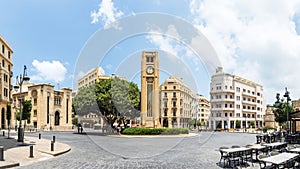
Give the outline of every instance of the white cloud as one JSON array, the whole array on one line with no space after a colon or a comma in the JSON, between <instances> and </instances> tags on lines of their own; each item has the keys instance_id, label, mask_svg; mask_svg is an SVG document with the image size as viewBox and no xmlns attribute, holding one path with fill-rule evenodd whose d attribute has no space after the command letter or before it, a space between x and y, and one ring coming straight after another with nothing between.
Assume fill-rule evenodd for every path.
<instances>
[{"instance_id":1,"label":"white cloud","mask_svg":"<svg viewBox=\"0 0 300 169\"><path fill-rule=\"evenodd\" d=\"M193 0L190 4L190 11L194 18L193 22L209 40L217 53L225 70L263 85L265 90L265 95L267 103L274 103L276 92L283 93L285 87L288 87L294 99L299 99L300 93L296 81L299 77L300 71L297 67L300 59L300 37L297 33L295 21L299 20L294 16L300 12L300 1L240 1L236 0L232 1L227 1L207 0L199 1Z\"/></svg>"},{"instance_id":2,"label":"white cloud","mask_svg":"<svg viewBox=\"0 0 300 169\"><path fill-rule=\"evenodd\" d=\"M65 75L66 77L67 70L63 64L61 62L57 61L43 61L33 60L32 64L33 68L33 73L36 73L30 77L33 81L44 82L42 83L47 83L50 81L57 83L60 82L60 83L65 80Z\"/></svg>"},{"instance_id":3,"label":"white cloud","mask_svg":"<svg viewBox=\"0 0 300 169\"><path fill-rule=\"evenodd\" d=\"M113 0L101 0L103 1L99 4L99 8L98 11L92 11L90 17L91 15L92 20L91 23L94 24L99 22L99 19L100 17L104 24L104 29L108 29L110 25L111 24L112 24L111 26L115 28L119 29L117 23L115 23L117 19L121 17L124 13L116 8L115 7L113 2L111 1Z\"/></svg>"},{"instance_id":4,"label":"white cloud","mask_svg":"<svg viewBox=\"0 0 300 169\"><path fill-rule=\"evenodd\" d=\"M106 69L111 70L113 66L111 65L113 64L107 64L105 67Z\"/></svg>"},{"instance_id":5,"label":"white cloud","mask_svg":"<svg viewBox=\"0 0 300 169\"><path fill-rule=\"evenodd\" d=\"M174 44L174 39L180 39L180 37L174 25L169 25L167 31L165 32L163 32L160 28L154 27L149 28L149 32L151 32L146 37L149 41L151 43L155 45L160 49L170 53L171 54L175 56L179 56L178 53L182 50L183 50L182 46L178 44ZM164 36L167 35L169 36Z\"/></svg>"}]
</instances>

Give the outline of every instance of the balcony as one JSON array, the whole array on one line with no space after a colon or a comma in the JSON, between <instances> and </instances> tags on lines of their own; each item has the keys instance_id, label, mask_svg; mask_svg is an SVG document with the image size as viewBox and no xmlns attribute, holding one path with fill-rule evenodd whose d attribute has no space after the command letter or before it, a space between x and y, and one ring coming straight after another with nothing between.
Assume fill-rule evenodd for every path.
<instances>
[{"instance_id":1,"label":"balcony","mask_svg":"<svg viewBox=\"0 0 300 169\"><path fill-rule=\"evenodd\" d=\"M223 108L220 109L224 110L233 111L235 109L232 107L227 107Z\"/></svg>"},{"instance_id":2,"label":"balcony","mask_svg":"<svg viewBox=\"0 0 300 169\"><path fill-rule=\"evenodd\" d=\"M13 77L13 71L10 71L10 77Z\"/></svg>"},{"instance_id":3,"label":"balcony","mask_svg":"<svg viewBox=\"0 0 300 169\"><path fill-rule=\"evenodd\" d=\"M254 109L243 109L242 112L245 113L255 113L258 112Z\"/></svg>"},{"instance_id":4,"label":"balcony","mask_svg":"<svg viewBox=\"0 0 300 169\"><path fill-rule=\"evenodd\" d=\"M248 105L254 105L254 106L258 104L255 102L244 100L243 99L242 103Z\"/></svg>"},{"instance_id":5,"label":"balcony","mask_svg":"<svg viewBox=\"0 0 300 169\"><path fill-rule=\"evenodd\" d=\"M235 101L234 98L228 98L230 97L226 98L216 99L211 99L211 102L234 102Z\"/></svg>"},{"instance_id":6,"label":"balcony","mask_svg":"<svg viewBox=\"0 0 300 169\"><path fill-rule=\"evenodd\" d=\"M174 101L177 101L177 97L172 97L173 102Z\"/></svg>"},{"instance_id":7,"label":"balcony","mask_svg":"<svg viewBox=\"0 0 300 169\"><path fill-rule=\"evenodd\" d=\"M256 95L251 93L250 91L250 93L246 92L242 92L243 97L244 96L247 96L252 98L256 98Z\"/></svg>"}]
</instances>

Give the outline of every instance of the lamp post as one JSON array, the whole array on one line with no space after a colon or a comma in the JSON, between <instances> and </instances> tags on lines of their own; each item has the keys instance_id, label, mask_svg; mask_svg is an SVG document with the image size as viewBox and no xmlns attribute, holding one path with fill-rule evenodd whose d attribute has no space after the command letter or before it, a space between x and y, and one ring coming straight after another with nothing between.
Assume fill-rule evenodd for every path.
<instances>
[{"instance_id":1,"label":"lamp post","mask_svg":"<svg viewBox=\"0 0 300 169\"><path fill-rule=\"evenodd\" d=\"M285 89L286 91L284 95L284 97L288 98L286 100L287 105L286 106L287 119L286 122L287 133L289 133L289 123L288 125L289 117L288 107L289 105L289 101L291 101L290 96L289 98L289 93L287 89L287 86Z\"/></svg>"},{"instance_id":2,"label":"lamp post","mask_svg":"<svg viewBox=\"0 0 300 169\"><path fill-rule=\"evenodd\" d=\"M15 90L20 89L19 95L20 99L20 117L18 131L18 137L17 141L19 142L23 142L24 138L23 130L22 125L22 86L24 81L29 81L30 79L27 75L26 69L27 69L25 64L24 66L23 74L24 75L20 74L21 75L16 77L16 86L14 86L14 88Z\"/></svg>"}]
</instances>

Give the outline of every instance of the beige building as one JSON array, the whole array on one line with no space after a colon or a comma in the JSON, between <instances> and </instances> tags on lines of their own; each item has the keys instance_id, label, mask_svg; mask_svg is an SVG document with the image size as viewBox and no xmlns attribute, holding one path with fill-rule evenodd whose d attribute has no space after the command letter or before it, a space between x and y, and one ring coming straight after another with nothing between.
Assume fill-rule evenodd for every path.
<instances>
[{"instance_id":1,"label":"beige building","mask_svg":"<svg viewBox=\"0 0 300 169\"><path fill-rule=\"evenodd\" d=\"M35 84L27 82L24 82L22 88L22 100L31 100L32 104L32 108L31 112L30 123L26 126L29 128L34 128L44 130L72 130L72 90L67 88L63 88L60 90L55 90L53 85L47 84ZM12 95L14 104L14 108L12 112L12 120L11 127L14 127L20 123L16 119L16 114L19 110L20 102L20 90L14 92Z\"/></svg>"},{"instance_id":2,"label":"beige building","mask_svg":"<svg viewBox=\"0 0 300 169\"><path fill-rule=\"evenodd\" d=\"M277 129L279 126L277 122L275 122L275 116L273 112L273 107L268 105L267 106L266 110L265 113L266 111L264 118L264 126L266 126L270 127L275 128Z\"/></svg>"},{"instance_id":3,"label":"beige building","mask_svg":"<svg viewBox=\"0 0 300 169\"><path fill-rule=\"evenodd\" d=\"M13 52L11 47L10 46L0 34L0 60L1 58L0 67L0 107L1 111L0 120L0 128L2 129L7 128L7 122L6 118L7 106L9 104L11 104L12 79L13 74L12 70L13 66L12 61L12 56Z\"/></svg>"},{"instance_id":4,"label":"beige building","mask_svg":"<svg viewBox=\"0 0 300 169\"><path fill-rule=\"evenodd\" d=\"M292 107L293 107L295 111L300 111L300 99L296 100L292 100Z\"/></svg>"},{"instance_id":5,"label":"beige building","mask_svg":"<svg viewBox=\"0 0 300 169\"><path fill-rule=\"evenodd\" d=\"M189 121L192 120L193 115L195 116L197 108L196 109L197 104L192 103L196 103L196 99L193 94L191 90L185 85L182 79L174 76L172 76L165 80L165 81L160 87L160 98L161 102L160 109L160 115L161 123L163 127L174 128L185 128L189 127Z\"/></svg>"},{"instance_id":6,"label":"beige building","mask_svg":"<svg viewBox=\"0 0 300 169\"><path fill-rule=\"evenodd\" d=\"M142 52L141 67L141 113L140 126L143 127L161 127L160 121L159 118L159 67L158 52Z\"/></svg>"},{"instance_id":7,"label":"beige building","mask_svg":"<svg viewBox=\"0 0 300 169\"><path fill-rule=\"evenodd\" d=\"M93 84L101 79L109 79L109 76L105 76L105 72L104 71L101 67L96 67L98 68L95 68L91 70L87 73L81 78L78 81L78 90L80 90L80 88L89 86L89 85Z\"/></svg>"},{"instance_id":8,"label":"beige building","mask_svg":"<svg viewBox=\"0 0 300 169\"><path fill-rule=\"evenodd\" d=\"M295 112L291 115L290 116L290 120L292 120L291 127L291 131L294 132L299 132L300 130L300 99L296 100L292 100L292 106Z\"/></svg>"},{"instance_id":9,"label":"beige building","mask_svg":"<svg viewBox=\"0 0 300 169\"><path fill-rule=\"evenodd\" d=\"M89 128L94 128L95 123L96 124L101 126L102 128L103 124L103 118L100 117L99 114L94 113L90 113L82 116L78 116L78 122L82 124L84 126L82 127Z\"/></svg>"},{"instance_id":10,"label":"beige building","mask_svg":"<svg viewBox=\"0 0 300 169\"><path fill-rule=\"evenodd\" d=\"M201 123L202 127L208 127L209 118L210 114L210 103L208 99L201 95L197 95L198 106L197 117L197 121L199 121Z\"/></svg>"},{"instance_id":11,"label":"beige building","mask_svg":"<svg viewBox=\"0 0 300 169\"><path fill-rule=\"evenodd\" d=\"M230 73L224 73L220 66L216 71L216 73L211 77L210 90L210 96L211 108L210 125L209 123L211 129L241 128L250 127L251 122L254 122L254 127L263 127L263 119L265 112L265 107L263 93L263 86L254 82L248 80L238 76L229 74ZM238 125L240 122L240 126Z\"/></svg>"}]
</instances>

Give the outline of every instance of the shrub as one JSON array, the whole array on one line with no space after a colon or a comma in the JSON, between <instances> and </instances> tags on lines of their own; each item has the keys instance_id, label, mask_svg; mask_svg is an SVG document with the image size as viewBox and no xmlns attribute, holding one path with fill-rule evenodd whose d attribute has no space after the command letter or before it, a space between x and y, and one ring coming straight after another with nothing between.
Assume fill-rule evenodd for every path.
<instances>
[{"instance_id":1,"label":"shrub","mask_svg":"<svg viewBox=\"0 0 300 169\"><path fill-rule=\"evenodd\" d=\"M169 135L184 134L188 134L189 132L190 131L186 128L175 128L171 129L165 128L126 128L122 133L122 134L133 135L161 135L159 134L165 135Z\"/></svg>"},{"instance_id":2,"label":"shrub","mask_svg":"<svg viewBox=\"0 0 300 169\"><path fill-rule=\"evenodd\" d=\"M189 130L186 128L171 128L173 129L168 129L162 133L161 134L165 135L169 135L184 134L189 134Z\"/></svg>"}]
</instances>

